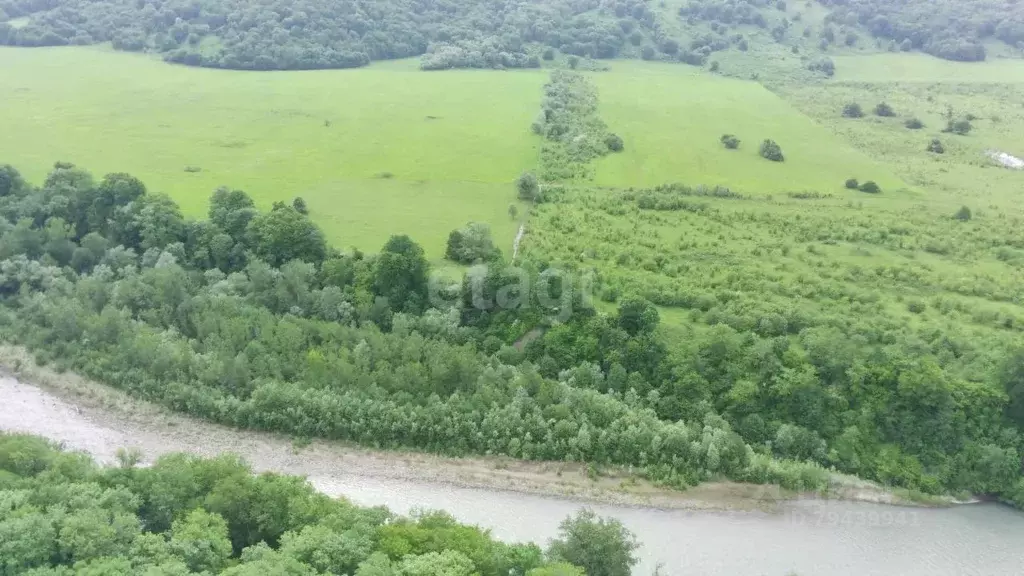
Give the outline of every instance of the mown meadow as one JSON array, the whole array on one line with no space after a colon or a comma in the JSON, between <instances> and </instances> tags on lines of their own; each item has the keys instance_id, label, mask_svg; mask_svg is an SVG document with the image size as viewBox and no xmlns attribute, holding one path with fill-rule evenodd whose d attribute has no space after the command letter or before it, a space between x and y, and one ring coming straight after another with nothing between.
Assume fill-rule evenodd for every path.
<instances>
[{"instance_id":1,"label":"mown meadow","mask_svg":"<svg viewBox=\"0 0 1024 576\"><path fill-rule=\"evenodd\" d=\"M510 245L517 225L508 215L512 180L536 161L536 143L528 132L545 76L538 72L454 71L440 75L421 73L411 61L389 62L358 70L258 74L172 66L147 57L91 48L26 50L0 49L2 117L0 156L23 169L28 179L39 183L57 159L92 166L101 173L127 169L173 197L188 216L205 214L210 193L221 184L244 189L263 207L300 196L332 242L338 246L376 249L397 229L422 238L430 256L441 257L446 232L471 220L488 221L503 247Z\"/></svg>"},{"instance_id":2,"label":"mown meadow","mask_svg":"<svg viewBox=\"0 0 1024 576\"><path fill-rule=\"evenodd\" d=\"M598 160L593 184L618 187L649 186L673 182L728 186L754 195L804 191L841 192L844 182L835 175L850 170L869 176L887 189L898 190L906 185L883 164L868 157L811 120L757 82L715 76L687 67L657 63L615 62L610 72L592 74L598 90L601 114L611 130L621 135L626 143L623 152ZM769 138L779 142L787 159L781 163L767 162L758 155L758 144ZM727 132L740 138L740 148L732 150L723 147L719 138Z\"/></svg>"}]
</instances>

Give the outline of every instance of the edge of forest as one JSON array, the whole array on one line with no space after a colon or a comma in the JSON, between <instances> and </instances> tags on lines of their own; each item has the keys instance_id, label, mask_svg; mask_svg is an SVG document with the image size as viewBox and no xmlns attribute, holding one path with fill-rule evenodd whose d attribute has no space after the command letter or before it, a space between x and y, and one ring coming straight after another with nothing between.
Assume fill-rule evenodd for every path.
<instances>
[{"instance_id":1,"label":"edge of forest","mask_svg":"<svg viewBox=\"0 0 1024 576\"><path fill-rule=\"evenodd\" d=\"M309 476L336 476L341 469L344 475L530 494L573 499L588 502L662 509L756 511L775 512L780 504L795 500L847 500L899 506L947 506L958 502L950 498L926 496L904 490L886 488L859 478L834 474L825 493L797 493L772 485L756 485L725 481L709 482L681 491L657 485L628 470L619 468L595 469L584 463L522 461L505 457L449 458L416 452L372 450L332 441L300 439L259 431L233 429L183 415L79 376L37 364L28 349L0 342L0 376L8 376L23 384L34 386L72 405L81 415L132 438L141 433L148 437L169 439L165 446L143 450L144 462L164 453L180 452L182 444L208 457L227 450L241 455L258 472L270 471Z\"/></svg>"}]
</instances>

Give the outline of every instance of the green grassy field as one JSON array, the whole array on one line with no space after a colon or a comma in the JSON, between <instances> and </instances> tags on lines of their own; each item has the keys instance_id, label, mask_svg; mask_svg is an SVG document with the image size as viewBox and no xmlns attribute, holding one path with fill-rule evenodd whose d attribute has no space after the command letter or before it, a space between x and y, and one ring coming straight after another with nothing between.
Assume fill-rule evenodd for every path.
<instances>
[{"instance_id":1,"label":"green grassy field","mask_svg":"<svg viewBox=\"0 0 1024 576\"><path fill-rule=\"evenodd\" d=\"M975 210L1005 211L1018 209L1020 191L1024 185L1024 171L1006 169L994 163L987 154L994 149L1023 158L1024 111L1020 88L1024 78L1024 61L995 60L991 62L968 64L950 62L927 56L900 54L836 59L837 79L813 84L782 84L775 90L789 102L864 154L888 165L909 184L923 191L927 198L927 209L946 214L965 204ZM947 115L951 110L956 117L973 116L971 132L966 136L943 133ZM843 105L858 102L867 114L863 119L848 119L841 116ZM894 108L897 117L883 118L872 114L873 107L884 101ZM938 138L945 146L945 155L931 154L924 151L932 138ZM917 117L926 124L922 130L908 130L903 123L910 117Z\"/></svg>"},{"instance_id":2,"label":"green grassy field","mask_svg":"<svg viewBox=\"0 0 1024 576\"><path fill-rule=\"evenodd\" d=\"M0 103L0 161L19 167L33 182L40 182L55 160L69 160L96 172L128 171L143 179L152 189L170 194L191 215L205 214L209 194L220 184L245 189L262 206L301 195L333 244L376 251L392 233L407 233L423 244L431 257L440 258L448 232L472 220L489 222L501 247L507 251L517 227L506 212L514 197L513 179L536 163L536 141L528 130L538 107L545 75L541 72L458 71L438 73L419 72L414 61L391 62L357 70L302 72L248 73L172 66L146 57L95 49L4 49L0 49ZM201 173L185 173L186 166L200 167Z\"/></svg>"},{"instance_id":3,"label":"green grassy field","mask_svg":"<svg viewBox=\"0 0 1024 576\"><path fill-rule=\"evenodd\" d=\"M611 72L592 75L599 92L601 114L611 130L625 139L625 151L599 160L594 183L611 186L646 186L679 181L688 184L726 185L749 194L807 191L842 194L844 180L851 176L874 180L887 190L896 191L907 186L882 163L871 159L805 116L757 82L718 77L688 66L616 61ZM781 145L787 161L778 164L759 157L758 147L765 138L772 138ZM725 132L737 135L742 142L739 150L726 150L718 140Z\"/></svg>"},{"instance_id":4,"label":"green grassy field","mask_svg":"<svg viewBox=\"0 0 1024 576\"><path fill-rule=\"evenodd\" d=\"M833 56L836 69L834 80L844 82L889 82L912 83L916 82L985 83L1024 83L1024 60L1016 59L992 59L984 62L966 63L949 61L918 53L885 53L863 56Z\"/></svg>"}]
</instances>

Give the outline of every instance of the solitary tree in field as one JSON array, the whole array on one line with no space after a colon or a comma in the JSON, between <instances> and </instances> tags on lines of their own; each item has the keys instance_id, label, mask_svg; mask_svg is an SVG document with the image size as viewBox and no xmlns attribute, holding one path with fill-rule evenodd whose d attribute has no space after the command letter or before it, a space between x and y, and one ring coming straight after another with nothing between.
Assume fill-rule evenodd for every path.
<instances>
[{"instance_id":1,"label":"solitary tree in field","mask_svg":"<svg viewBox=\"0 0 1024 576\"><path fill-rule=\"evenodd\" d=\"M895 116L895 112L893 108L887 103L884 102L877 104L874 111L877 116L884 117L891 117Z\"/></svg>"},{"instance_id":2,"label":"solitary tree in field","mask_svg":"<svg viewBox=\"0 0 1024 576\"><path fill-rule=\"evenodd\" d=\"M945 150L943 145L941 141L937 138L933 138L927 148L927 151L938 154L944 154Z\"/></svg>"},{"instance_id":3,"label":"solitary tree in field","mask_svg":"<svg viewBox=\"0 0 1024 576\"><path fill-rule=\"evenodd\" d=\"M842 115L847 118L859 118L863 117L863 111L861 107L858 103L848 103L843 107Z\"/></svg>"},{"instance_id":4,"label":"solitary tree in field","mask_svg":"<svg viewBox=\"0 0 1024 576\"><path fill-rule=\"evenodd\" d=\"M966 206L962 206L954 215L954 219L961 221L969 221L972 217L972 213L970 209Z\"/></svg>"},{"instance_id":5,"label":"solitary tree in field","mask_svg":"<svg viewBox=\"0 0 1024 576\"><path fill-rule=\"evenodd\" d=\"M735 135L731 134L724 134L720 139L721 143L728 149L736 149L740 146L740 141Z\"/></svg>"},{"instance_id":6,"label":"solitary tree in field","mask_svg":"<svg viewBox=\"0 0 1024 576\"><path fill-rule=\"evenodd\" d=\"M539 184L535 175L530 172L525 172L517 179L517 185L518 197L523 200L530 201L534 201L538 199L539 193Z\"/></svg>"},{"instance_id":7,"label":"solitary tree in field","mask_svg":"<svg viewBox=\"0 0 1024 576\"><path fill-rule=\"evenodd\" d=\"M776 162L784 162L784 157L781 148L776 142L770 139L766 139L760 146L760 155L769 160Z\"/></svg>"},{"instance_id":8,"label":"solitary tree in field","mask_svg":"<svg viewBox=\"0 0 1024 576\"><path fill-rule=\"evenodd\" d=\"M847 189L854 189L852 190L858 189L859 185L859 184L858 180L854 178L851 178L847 180L846 179L845 186Z\"/></svg>"},{"instance_id":9,"label":"solitary tree in field","mask_svg":"<svg viewBox=\"0 0 1024 576\"><path fill-rule=\"evenodd\" d=\"M924 128L924 123L919 119L915 117L908 119L905 123L906 128L914 130L920 129Z\"/></svg>"}]
</instances>

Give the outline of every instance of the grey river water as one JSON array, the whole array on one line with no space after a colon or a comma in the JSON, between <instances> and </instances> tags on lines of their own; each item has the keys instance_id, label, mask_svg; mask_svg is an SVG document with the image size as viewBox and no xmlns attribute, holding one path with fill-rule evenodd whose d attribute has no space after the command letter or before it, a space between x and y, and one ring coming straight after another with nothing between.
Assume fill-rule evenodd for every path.
<instances>
[{"instance_id":1,"label":"grey river water","mask_svg":"<svg viewBox=\"0 0 1024 576\"><path fill-rule=\"evenodd\" d=\"M544 497L501 491L461 488L441 484L367 476L330 462L305 463L288 454L287 447L237 431L227 445L222 432L216 439L197 441L196 430L176 432L135 430L73 406L40 389L9 378L0 378L0 429L34 433L90 453L102 461L111 461L118 446L138 446L150 457L170 451L190 451L207 454L231 447L259 469L306 475L319 490L367 505L385 505L402 514L416 508L445 509L462 521L488 527L500 539L545 542L554 535L562 518L587 505L602 515L618 517L642 541L641 561L634 574L649 576L660 563L663 574L674 576L732 576L797 574L804 576L1024 576L1024 514L993 504L968 505L945 509L900 508L874 504L805 500L785 504L778 513L688 511L587 504L564 498Z\"/></svg>"}]
</instances>

